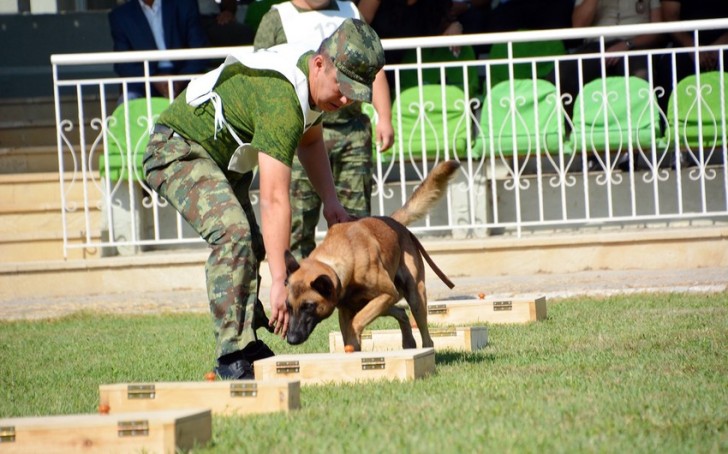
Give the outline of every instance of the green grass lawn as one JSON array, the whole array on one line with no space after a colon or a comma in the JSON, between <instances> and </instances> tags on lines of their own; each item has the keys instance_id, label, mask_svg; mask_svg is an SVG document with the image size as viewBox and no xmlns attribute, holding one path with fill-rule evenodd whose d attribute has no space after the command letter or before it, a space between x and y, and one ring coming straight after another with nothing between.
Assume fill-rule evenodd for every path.
<instances>
[{"instance_id":1,"label":"green grass lawn","mask_svg":"<svg viewBox=\"0 0 728 454\"><path fill-rule=\"evenodd\" d=\"M597 299L573 299L548 302L548 320L521 326L489 326L489 346L476 353L437 352L436 375L412 382L380 382L352 385L302 387L302 409L290 413L213 419L213 443L195 452L278 452L282 453L337 452L454 452L676 452L695 453L728 452L728 293L631 295ZM212 368L213 336L207 315L116 316L85 313L56 320L0 323L0 417L96 412L99 385L103 383L200 380ZM261 330L260 335L277 353L327 352L329 331L338 329L334 316L316 329L309 342L295 348ZM395 328L392 319L378 320L374 328Z\"/></svg>"}]
</instances>

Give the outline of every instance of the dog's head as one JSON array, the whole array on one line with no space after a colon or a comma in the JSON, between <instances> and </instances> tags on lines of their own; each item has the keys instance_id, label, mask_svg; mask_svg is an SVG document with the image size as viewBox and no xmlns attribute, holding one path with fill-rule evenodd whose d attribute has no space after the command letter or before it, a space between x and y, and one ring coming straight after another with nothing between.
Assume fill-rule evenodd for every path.
<instances>
[{"instance_id":1,"label":"dog's head","mask_svg":"<svg viewBox=\"0 0 728 454\"><path fill-rule=\"evenodd\" d=\"M289 317L289 324L287 334L287 340L289 344L297 345L306 341L318 323L330 316L336 307L338 299L338 279L331 268L313 259L303 259L300 264L290 252L286 250L285 257L287 272L287 284L288 296L286 304Z\"/></svg>"}]
</instances>

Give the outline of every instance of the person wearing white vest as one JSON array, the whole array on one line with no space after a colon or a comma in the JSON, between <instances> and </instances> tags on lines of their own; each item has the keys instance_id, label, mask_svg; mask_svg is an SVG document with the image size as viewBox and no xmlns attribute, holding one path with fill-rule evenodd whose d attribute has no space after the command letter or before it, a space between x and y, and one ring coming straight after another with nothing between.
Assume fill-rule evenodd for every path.
<instances>
[{"instance_id":1,"label":"person wearing white vest","mask_svg":"<svg viewBox=\"0 0 728 454\"><path fill-rule=\"evenodd\" d=\"M356 102L340 110L323 114L324 139L328 153L338 197L347 212L357 217L365 217L371 215L372 172L372 126L369 116L363 112L361 102ZM333 30L347 18L361 18L356 5L349 0L293 0L273 5L270 11L263 16L254 41L255 49L263 49L286 43L308 43L315 48ZM299 161L294 159L292 170L291 202L292 216L291 250L298 259L307 257L316 246L315 235L321 209L321 200L317 195ZM372 103L377 113L377 123L373 136L380 152L388 150L394 142L394 131L391 119L391 104L389 88L385 74L381 69L374 82Z\"/></svg>"},{"instance_id":2,"label":"person wearing white vest","mask_svg":"<svg viewBox=\"0 0 728 454\"><path fill-rule=\"evenodd\" d=\"M315 51L308 46L286 45L254 53L242 51L228 57L220 67L190 82L186 90L159 116L142 161L148 185L171 204L212 248L206 267L207 288L216 341L216 374L225 379L252 379L254 361L274 354L257 336L259 326L285 337L288 326L286 275L284 253L289 247L291 224L289 192L293 155L297 154L324 204L324 215L329 225L352 220L337 198L323 140L321 114L344 107L355 101L371 102L373 81L385 62L379 36L363 21L345 20ZM258 296L260 280L259 267L266 255L271 275L270 304L271 316L269 321ZM253 211L249 190L256 167L259 175L260 228Z\"/></svg>"}]
</instances>

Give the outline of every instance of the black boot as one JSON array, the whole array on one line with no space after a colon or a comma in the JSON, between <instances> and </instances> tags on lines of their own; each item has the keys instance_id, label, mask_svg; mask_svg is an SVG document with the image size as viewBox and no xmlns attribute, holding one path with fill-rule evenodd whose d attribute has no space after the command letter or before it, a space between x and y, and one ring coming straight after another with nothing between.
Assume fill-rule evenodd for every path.
<instances>
[{"instance_id":1,"label":"black boot","mask_svg":"<svg viewBox=\"0 0 728 454\"><path fill-rule=\"evenodd\" d=\"M239 357L238 352L223 356L218 359L218 364L215 368L215 372L221 379L226 380L249 379L251 380L255 378L252 363ZM236 359L229 358L234 354L238 358Z\"/></svg>"},{"instance_id":2,"label":"black boot","mask_svg":"<svg viewBox=\"0 0 728 454\"><path fill-rule=\"evenodd\" d=\"M274 354L266 344L259 340L257 340L248 344L243 350L228 354L218 358L218 364L215 368L215 372L220 378L225 380L248 379L255 379L253 363L258 360L274 356Z\"/></svg>"},{"instance_id":3,"label":"black boot","mask_svg":"<svg viewBox=\"0 0 728 454\"><path fill-rule=\"evenodd\" d=\"M252 363L258 360L267 358L275 355L273 351L261 340L257 340L248 344L242 351L245 358Z\"/></svg>"}]
</instances>

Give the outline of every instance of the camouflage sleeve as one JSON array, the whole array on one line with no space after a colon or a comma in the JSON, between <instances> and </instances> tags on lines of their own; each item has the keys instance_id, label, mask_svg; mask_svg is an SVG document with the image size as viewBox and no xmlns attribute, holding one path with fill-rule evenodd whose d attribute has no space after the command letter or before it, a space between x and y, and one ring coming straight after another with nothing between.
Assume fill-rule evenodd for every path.
<instances>
[{"instance_id":1,"label":"camouflage sleeve","mask_svg":"<svg viewBox=\"0 0 728 454\"><path fill-rule=\"evenodd\" d=\"M268 48L279 44L283 44L287 42L283 28L281 18L277 10L273 8L268 11L263 17L258 28L255 36L253 45L255 50Z\"/></svg>"}]
</instances>

